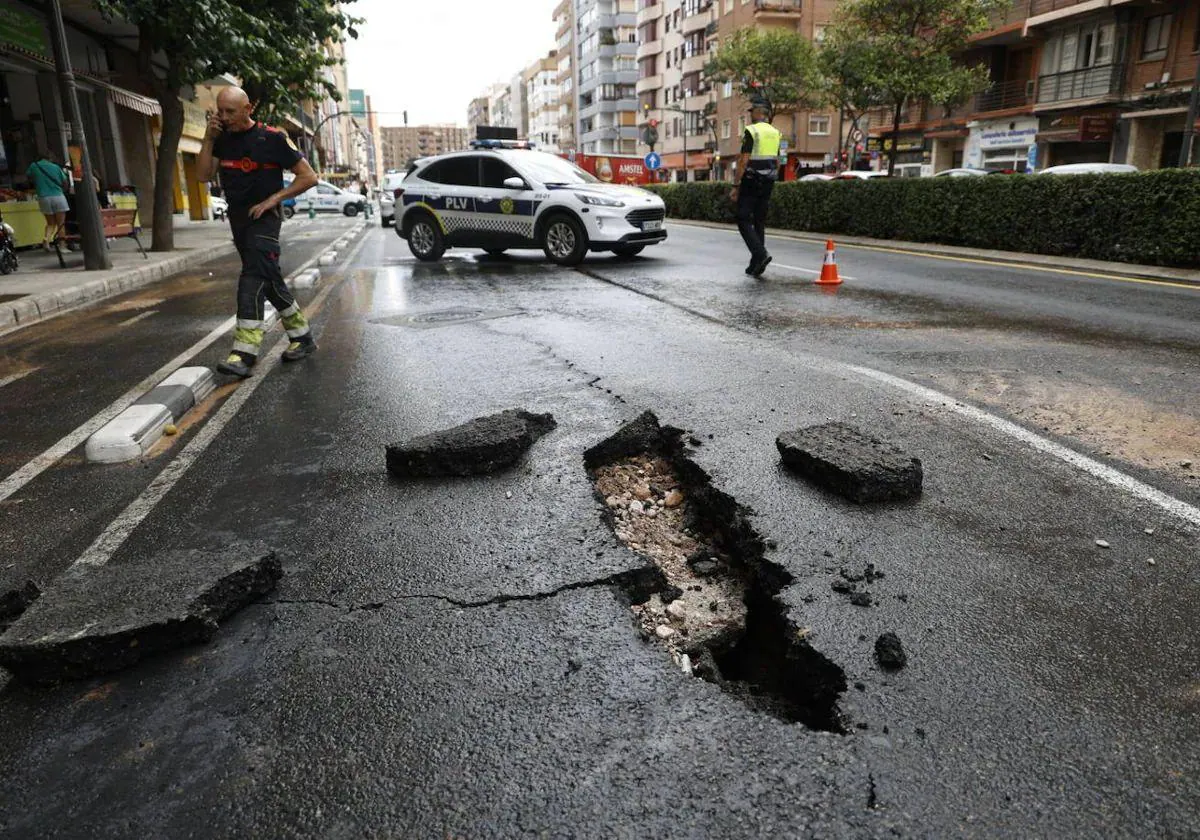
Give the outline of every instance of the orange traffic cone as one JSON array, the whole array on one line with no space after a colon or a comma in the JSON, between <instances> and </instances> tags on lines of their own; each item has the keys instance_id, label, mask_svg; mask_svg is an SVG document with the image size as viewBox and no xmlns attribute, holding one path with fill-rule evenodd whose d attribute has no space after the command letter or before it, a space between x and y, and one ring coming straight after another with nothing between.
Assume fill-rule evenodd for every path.
<instances>
[{"instance_id":1,"label":"orange traffic cone","mask_svg":"<svg viewBox=\"0 0 1200 840\"><path fill-rule=\"evenodd\" d=\"M838 285L843 282L839 275L837 266L834 242L831 240L827 240L825 255L820 277L814 282L818 285Z\"/></svg>"}]
</instances>

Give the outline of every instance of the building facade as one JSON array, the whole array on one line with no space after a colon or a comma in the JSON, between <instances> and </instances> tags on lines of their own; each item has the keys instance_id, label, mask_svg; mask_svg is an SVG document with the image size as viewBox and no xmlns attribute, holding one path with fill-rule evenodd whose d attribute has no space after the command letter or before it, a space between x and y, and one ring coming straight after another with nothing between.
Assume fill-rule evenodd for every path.
<instances>
[{"instance_id":1,"label":"building facade","mask_svg":"<svg viewBox=\"0 0 1200 840\"><path fill-rule=\"evenodd\" d=\"M523 76L526 93L527 111L527 126L525 136L544 151L555 153L559 152L559 106L558 67L557 50L552 50L549 54L526 69Z\"/></svg>"},{"instance_id":2,"label":"building facade","mask_svg":"<svg viewBox=\"0 0 1200 840\"><path fill-rule=\"evenodd\" d=\"M575 25L574 9L576 0L560 0L553 13L553 21L555 25L557 50L557 71L556 76L559 103L558 114L558 145L561 151L570 155L577 152L575 93L574 75Z\"/></svg>"},{"instance_id":3,"label":"building facade","mask_svg":"<svg viewBox=\"0 0 1200 840\"><path fill-rule=\"evenodd\" d=\"M638 80L637 57L637 0L573 0L573 50L571 75L575 115L575 144L577 151L589 155L637 155L639 150L636 86Z\"/></svg>"},{"instance_id":4,"label":"building facade","mask_svg":"<svg viewBox=\"0 0 1200 840\"><path fill-rule=\"evenodd\" d=\"M1060 164L1094 162L1130 163L1144 170L1178 165L1187 113L1200 51L1200 3L1145 0L1119 3L1090 0L1016 0L994 16L989 30L973 38L962 61L987 65L991 81L987 90L950 110L918 102L904 112L897 142L897 169L904 175L930 174L956 166L1023 172ZM874 114L867 149L883 168L892 142L889 115Z\"/></svg>"},{"instance_id":5,"label":"building facade","mask_svg":"<svg viewBox=\"0 0 1200 840\"><path fill-rule=\"evenodd\" d=\"M404 170L412 162L420 158L468 148L470 139L474 138L474 131L465 127L448 125L428 125L380 128L381 152L384 170Z\"/></svg>"}]
</instances>

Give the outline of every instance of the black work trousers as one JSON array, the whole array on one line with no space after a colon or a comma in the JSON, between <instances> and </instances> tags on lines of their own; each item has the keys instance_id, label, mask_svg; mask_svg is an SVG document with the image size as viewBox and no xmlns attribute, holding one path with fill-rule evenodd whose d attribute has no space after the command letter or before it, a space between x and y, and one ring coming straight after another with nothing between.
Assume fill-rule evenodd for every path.
<instances>
[{"instance_id":1,"label":"black work trousers","mask_svg":"<svg viewBox=\"0 0 1200 840\"><path fill-rule=\"evenodd\" d=\"M281 316L293 308L295 301L284 280L280 266L280 237L282 218L277 211L271 211L254 221L246 212L234 213L231 207L230 217L231 229L242 266L238 287L237 304L237 318L243 321L262 321L264 317L264 300L269 300Z\"/></svg>"},{"instance_id":2,"label":"black work trousers","mask_svg":"<svg viewBox=\"0 0 1200 840\"><path fill-rule=\"evenodd\" d=\"M738 194L737 209L738 228L754 262L763 259L767 254L765 246L765 228L770 199L774 184L774 179L748 176L741 181Z\"/></svg>"}]
</instances>

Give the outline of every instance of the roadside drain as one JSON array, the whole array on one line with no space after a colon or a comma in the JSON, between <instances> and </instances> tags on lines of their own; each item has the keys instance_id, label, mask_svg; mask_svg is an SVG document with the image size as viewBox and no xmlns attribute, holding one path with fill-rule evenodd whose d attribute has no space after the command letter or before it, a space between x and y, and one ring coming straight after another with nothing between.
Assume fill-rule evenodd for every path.
<instances>
[{"instance_id":1,"label":"roadside drain","mask_svg":"<svg viewBox=\"0 0 1200 840\"><path fill-rule=\"evenodd\" d=\"M792 625L776 595L793 581L788 571L764 558L764 543L747 521L746 512L733 498L714 487L706 473L687 456L679 430L660 426L654 414L647 412L586 453L585 463L597 495L605 504L605 519L625 546L651 559L662 574L654 588L625 587L635 622L644 638L662 645L683 671L720 687L756 711L822 731L845 733L848 728L836 704L847 683L842 669L809 645L804 631Z\"/></svg>"}]
</instances>

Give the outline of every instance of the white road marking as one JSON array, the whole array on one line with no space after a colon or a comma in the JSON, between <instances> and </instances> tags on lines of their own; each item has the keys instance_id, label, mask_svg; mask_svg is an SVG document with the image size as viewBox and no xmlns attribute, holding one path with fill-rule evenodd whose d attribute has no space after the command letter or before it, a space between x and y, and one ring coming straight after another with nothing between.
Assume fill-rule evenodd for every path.
<instances>
[{"instance_id":1,"label":"white road marking","mask_svg":"<svg viewBox=\"0 0 1200 840\"><path fill-rule=\"evenodd\" d=\"M118 326L121 327L129 326L137 322L145 319L158 313L156 309L151 311L145 312L127 319L119 323Z\"/></svg>"},{"instance_id":2,"label":"white road marking","mask_svg":"<svg viewBox=\"0 0 1200 840\"><path fill-rule=\"evenodd\" d=\"M821 273L819 270L808 269L774 262L768 267L775 267L789 270L817 275ZM838 273L843 281L847 280L854 281L858 279L847 275Z\"/></svg>"},{"instance_id":3,"label":"white road marking","mask_svg":"<svg viewBox=\"0 0 1200 840\"><path fill-rule=\"evenodd\" d=\"M0 502L6 500L85 441L90 436L190 359L204 350L234 327L237 317L231 317L221 323L205 336L144 379L108 406L12 474L0 482ZM305 270L317 261L318 255L301 265L292 276Z\"/></svg>"},{"instance_id":4,"label":"white road marking","mask_svg":"<svg viewBox=\"0 0 1200 840\"><path fill-rule=\"evenodd\" d=\"M281 354L273 353L257 365L255 375L242 383L200 431L158 475L142 493L118 516L80 557L73 562L72 568L104 566L139 525L165 497L224 429L235 417L272 370L280 363ZM334 284L325 288L310 304L309 310L317 309L338 284ZM350 267L370 237L364 236L347 257L346 266Z\"/></svg>"},{"instance_id":5,"label":"white road marking","mask_svg":"<svg viewBox=\"0 0 1200 840\"><path fill-rule=\"evenodd\" d=\"M977 408L963 403L950 396L899 377L869 368L855 365L842 365L847 369L862 376L904 391L923 400L940 404L946 410L970 419L1064 462L1090 475L1161 509L1195 526L1200 527L1200 509L1160 491L1120 471L1008 421Z\"/></svg>"},{"instance_id":6,"label":"white road marking","mask_svg":"<svg viewBox=\"0 0 1200 840\"><path fill-rule=\"evenodd\" d=\"M34 367L0 378L0 388L17 381L31 374L40 368Z\"/></svg>"}]
</instances>

